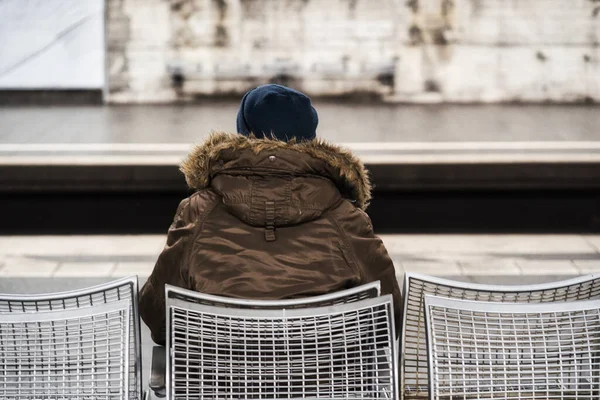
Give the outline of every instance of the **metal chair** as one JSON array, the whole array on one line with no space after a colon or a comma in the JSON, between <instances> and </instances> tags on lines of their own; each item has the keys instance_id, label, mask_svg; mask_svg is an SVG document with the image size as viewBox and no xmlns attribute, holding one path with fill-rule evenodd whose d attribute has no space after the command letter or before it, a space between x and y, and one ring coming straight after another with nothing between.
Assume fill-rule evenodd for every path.
<instances>
[{"instance_id":1,"label":"metal chair","mask_svg":"<svg viewBox=\"0 0 600 400\"><path fill-rule=\"evenodd\" d=\"M45 294L0 294L0 313L20 314L44 311L59 311L79 309L92 310L101 305L114 303L124 300L129 304L129 340L128 344L129 360L128 366L129 370L128 384L129 388L129 400L143 399L141 371L141 335L138 308L138 280L136 275L91 287L71 291Z\"/></svg>"},{"instance_id":2,"label":"metal chair","mask_svg":"<svg viewBox=\"0 0 600 400\"><path fill-rule=\"evenodd\" d=\"M180 294L181 289L167 286L167 381L167 399L209 399L232 398L256 399L303 398L328 398L397 399L397 356L394 341L395 333L391 295L344 304L292 309L264 309L217 307L183 299L172 292Z\"/></svg>"},{"instance_id":3,"label":"metal chair","mask_svg":"<svg viewBox=\"0 0 600 400\"><path fill-rule=\"evenodd\" d=\"M401 396L406 399L420 399L427 398L429 394L425 322L424 317L424 296L427 294L450 298L480 301L511 303L529 303L560 302L593 299L600 299L600 274L589 275L563 281L536 285L524 285L506 286L473 284L432 277L420 274L406 273L403 287L404 307L403 322L401 336Z\"/></svg>"},{"instance_id":4,"label":"metal chair","mask_svg":"<svg viewBox=\"0 0 600 400\"><path fill-rule=\"evenodd\" d=\"M21 400L42 399L75 399L128 400L129 356L130 302L124 300L87 308L78 308L67 310L0 314L0 398Z\"/></svg>"},{"instance_id":5,"label":"metal chair","mask_svg":"<svg viewBox=\"0 0 600 400\"><path fill-rule=\"evenodd\" d=\"M192 303L225 308L276 310L326 306L337 304L350 303L370 298L375 298L380 295L381 287L379 280L367 284L344 290L316 296L295 299L273 300L261 300L239 299L212 295L170 286L166 293L167 298L178 299ZM164 346L154 346L152 356L152 369L149 382L149 387L159 397L165 397L166 378L165 373L166 369L166 355Z\"/></svg>"},{"instance_id":6,"label":"metal chair","mask_svg":"<svg viewBox=\"0 0 600 400\"><path fill-rule=\"evenodd\" d=\"M426 295L425 300L429 370L430 400L455 399L531 399L596 400L600 398L600 300L565 302L557 304L508 304L450 299Z\"/></svg>"}]
</instances>

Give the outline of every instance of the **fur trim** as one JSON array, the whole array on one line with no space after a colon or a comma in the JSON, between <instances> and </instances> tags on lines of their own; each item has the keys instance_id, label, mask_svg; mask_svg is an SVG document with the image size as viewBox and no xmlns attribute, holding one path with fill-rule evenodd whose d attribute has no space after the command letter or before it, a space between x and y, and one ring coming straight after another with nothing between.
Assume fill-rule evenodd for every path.
<instances>
[{"instance_id":1,"label":"fur trim","mask_svg":"<svg viewBox=\"0 0 600 400\"><path fill-rule=\"evenodd\" d=\"M337 172L338 176L329 177L335 182L343 181L345 187L340 188L341 191L351 195L357 206L364 210L368 205L371 198L371 185L368 173L361 161L348 150L318 138L312 141L298 142L294 140L286 142L270 139L260 139L222 132L213 132L202 144L195 146L186 159L180 164L180 169L183 173L189 186L194 189L199 190L206 188L210 183L212 166L217 162L222 151L229 150L239 151L249 149L257 154L263 151L282 149L294 150L308 155L313 158L324 161Z\"/></svg>"}]
</instances>

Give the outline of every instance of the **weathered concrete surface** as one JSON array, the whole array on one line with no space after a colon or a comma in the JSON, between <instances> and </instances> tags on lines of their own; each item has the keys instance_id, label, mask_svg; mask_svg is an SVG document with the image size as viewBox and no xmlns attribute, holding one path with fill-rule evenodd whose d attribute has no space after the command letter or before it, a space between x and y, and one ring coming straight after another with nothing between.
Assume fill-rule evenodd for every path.
<instances>
[{"instance_id":1,"label":"weathered concrete surface","mask_svg":"<svg viewBox=\"0 0 600 400\"><path fill-rule=\"evenodd\" d=\"M337 143L446 142L600 141L600 106L518 105L395 105L342 103L314 101L319 114L319 125L317 132L319 136ZM240 103L236 101L209 101L198 104L164 106L158 105L55 107L0 107L0 143L26 144L45 143L192 143L202 140L212 130L223 130L231 132L235 131L235 116Z\"/></svg>"},{"instance_id":2,"label":"weathered concrete surface","mask_svg":"<svg viewBox=\"0 0 600 400\"><path fill-rule=\"evenodd\" d=\"M465 280L497 276L512 277L512 283L518 283L516 276L535 277L536 282L550 281L545 275L557 276L564 275L572 276L600 272L600 235L467 235L383 235L382 238L395 264L398 278L402 279L403 272L418 272L441 276L460 276ZM83 279L114 278L137 275L144 279L149 275L166 239L165 235L103 235L75 236L0 236L0 277L5 278L76 278ZM543 268L536 264L546 264Z\"/></svg>"},{"instance_id":3,"label":"weathered concrete surface","mask_svg":"<svg viewBox=\"0 0 600 400\"><path fill-rule=\"evenodd\" d=\"M107 58L108 92L105 99L114 102L142 102L171 101L177 99L170 85L167 70L167 54L170 37L169 6L168 2L160 0L107 0Z\"/></svg>"},{"instance_id":4,"label":"weathered concrete surface","mask_svg":"<svg viewBox=\"0 0 600 400\"><path fill-rule=\"evenodd\" d=\"M198 0L108 0L110 102L163 102L192 99L197 96L234 93L239 94L256 85L270 81L291 85L315 95L373 94L401 102L600 101L600 4L597 0L537 0L502 2L495 0Z\"/></svg>"},{"instance_id":5,"label":"weathered concrete surface","mask_svg":"<svg viewBox=\"0 0 600 400\"><path fill-rule=\"evenodd\" d=\"M542 0L503 2L488 0L428 0L414 2L410 40L412 46L405 47L397 65L395 99L406 101L553 101L587 101L598 100L600 93L600 20L599 15L600 3L595 0L557 0L550 2Z\"/></svg>"}]
</instances>

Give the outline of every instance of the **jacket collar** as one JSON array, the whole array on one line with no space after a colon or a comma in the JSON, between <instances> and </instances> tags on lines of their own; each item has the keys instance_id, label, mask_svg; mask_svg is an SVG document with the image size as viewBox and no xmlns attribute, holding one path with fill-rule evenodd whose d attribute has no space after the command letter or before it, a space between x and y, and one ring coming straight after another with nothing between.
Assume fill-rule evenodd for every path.
<instances>
[{"instance_id":1,"label":"jacket collar","mask_svg":"<svg viewBox=\"0 0 600 400\"><path fill-rule=\"evenodd\" d=\"M299 160L292 173L317 174L333 181L339 190L345 197L355 201L356 205L363 210L367 208L371 197L371 186L368 173L361 161L348 150L320 139L304 142L289 141L285 142L269 139L260 139L222 132L213 132L204 142L194 147L186 159L180 164L180 169L183 173L189 186L194 189L201 190L208 187L213 177L222 170L224 160L234 160L243 154L258 155L262 153L277 154L281 152L298 152Z\"/></svg>"}]
</instances>

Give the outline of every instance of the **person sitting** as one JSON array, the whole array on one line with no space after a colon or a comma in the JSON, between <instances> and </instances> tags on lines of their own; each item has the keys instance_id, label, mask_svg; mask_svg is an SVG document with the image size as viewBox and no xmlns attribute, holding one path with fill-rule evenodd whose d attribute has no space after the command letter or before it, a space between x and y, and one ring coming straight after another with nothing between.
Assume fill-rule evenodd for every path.
<instances>
[{"instance_id":1,"label":"person sitting","mask_svg":"<svg viewBox=\"0 0 600 400\"><path fill-rule=\"evenodd\" d=\"M262 85L243 95L237 118L237 134L214 132L183 161L180 168L194 194L180 202L173 222L168 231L167 242L149 278L141 290L139 307L140 315L151 331L153 341L160 344L165 343L165 283L209 294L238 298L261 299L287 299L325 294L380 280L383 294L393 293L397 329L401 313L400 294L393 264L382 241L374 234L372 224L365 211L371 198L371 186L367 170L355 155L347 150L316 137L318 117L309 97L298 91L279 85Z\"/></svg>"}]
</instances>

